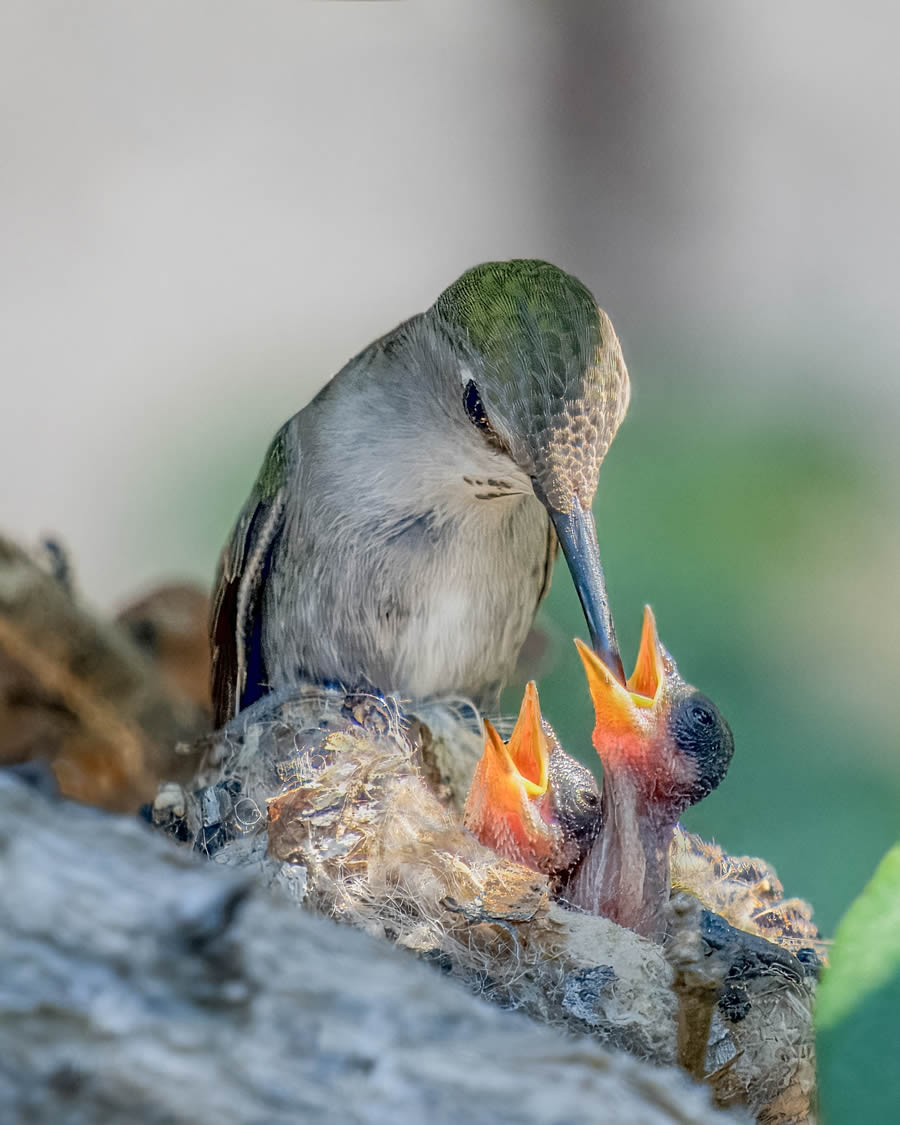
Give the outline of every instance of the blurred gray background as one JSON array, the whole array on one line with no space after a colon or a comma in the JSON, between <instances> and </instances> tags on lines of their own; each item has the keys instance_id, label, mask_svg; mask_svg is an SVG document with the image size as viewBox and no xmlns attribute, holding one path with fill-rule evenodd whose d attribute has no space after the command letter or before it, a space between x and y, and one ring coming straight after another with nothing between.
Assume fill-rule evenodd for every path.
<instances>
[{"instance_id":1,"label":"blurred gray background","mask_svg":"<svg viewBox=\"0 0 900 1125\"><path fill-rule=\"evenodd\" d=\"M736 728L737 758L724 787L686 819L730 849L774 860L789 891L810 897L828 931L899 830L898 665L898 262L900 7L819 3L436 3L162 2L140 5L4 0L0 10L0 217L2 526L27 542L51 530L71 547L85 596L108 607L162 577L211 578L216 556L274 430L366 342L426 305L466 267L490 257L543 256L579 275L617 325L634 383L633 408L602 472L596 514L625 660L635 654L642 602L650 601L682 673L717 700ZM570 638L583 630L567 575L560 569L542 624L550 643L538 670L544 707L570 749L590 757L590 712Z\"/></svg>"}]
</instances>

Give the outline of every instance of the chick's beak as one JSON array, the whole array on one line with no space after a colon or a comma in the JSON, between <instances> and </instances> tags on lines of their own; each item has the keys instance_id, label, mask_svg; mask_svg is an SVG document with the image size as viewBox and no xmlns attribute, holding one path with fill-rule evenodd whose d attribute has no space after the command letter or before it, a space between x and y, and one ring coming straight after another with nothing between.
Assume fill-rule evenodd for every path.
<instances>
[{"instance_id":1,"label":"chick's beak","mask_svg":"<svg viewBox=\"0 0 900 1125\"><path fill-rule=\"evenodd\" d=\"M538 694L534 681L530 681L526 687L519 715L508 744L507 751L513 765L530 797L541 796L547 792L548 785L549 750L547 738L543 730Z\"/></svg>"},{"instance_id":2,"label":"chick's beak","mask_svg":"<svg viewBox=\"0 0 900 1125\"><path fill-rule=\"evenodd\" d=\"M602 732L605 747L618 747L627 754L629 746L634 747L657 720L665 671L663 650L659 641L654 615L649 606L645 606L640 647L634 671L626 682L619 682L607 666L594 651L576 639L575 643L584 666L595 713L595 734Z\"/></svg>"},{"instance_id":3,"label":"chick's beak","mask_svg":"<svg viewBox=\"0 0 900 1125\"><path fill-rule=\"evenodd\" d=\"M627 687L637 705L648 706L656 700L665 674L663 651L659 640L655 617L650 606L645 604L639 650L634 670L627 683Z\"/></svg>"},{"instance_id":4,"label":"chick's beak","mask_svg":"<svg viewBox=\"0 0 900 1125\"><path fill-rule=\"evenodd\" d=\"M483 755L477 766L467 800L464 816L465 825L485 844L513 858L532 853L537 842L533 839L539 819L529 815L527 806L545 795L549 786L549 742L542 728L540 708L535 684L531 682L527 687L518 718L508 744L505 744L492 724L485 719L485 745Z\"/></svg>"},{"instance_id":5,"label":"chick's beak","mask_svg":"<svg viewBox=\"0 0 900 1125\"><path fill-rule=\"evenodd\" d=\"M567 509L563 511L551 504L538 482L533 481L535 493L546 507L560 543L585 615L593 649L620 684L625 684L625 676L608 601L605 578L600 558L593 515L589 507L584 509L578 496L572 496Z\"/></svg>"},{"instance_id":6,"label":"chick's beak","mask_svg":"<svg viewBox=\"0 0 900 1125\"><path fill-rule=\"evenodd\" d=\"M532 800L546 794L548 786L549 746L541 724L541 715L535 683L531 681L527 686L518 718L508 743L504 744L491 722L485 719L485 749L480 763L483 768L482 783L495 810L520 813L524 800Z\"/></svg>"}]
</instances>

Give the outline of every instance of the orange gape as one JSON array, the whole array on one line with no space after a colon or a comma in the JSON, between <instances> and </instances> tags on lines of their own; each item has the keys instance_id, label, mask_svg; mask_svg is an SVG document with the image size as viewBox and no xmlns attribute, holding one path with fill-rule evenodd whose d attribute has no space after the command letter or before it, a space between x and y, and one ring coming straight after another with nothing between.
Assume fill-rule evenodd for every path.
<instances>
[{"instance_id":1,"label":"orange gape","mask_svg":"<svg viewBox=\"0 0 900 1125\"><path fill-rule=\"evenodd\" d=\"M540 800L547 794L549 743L543 730L536 687L532 680L527 686L518 718L508 744L504 744L493 725L485 719L485 748L475 772L466 803L464 822L480 842L506 858L537 870L547 870L552 848L549 827L540 816Z\"/></svg>"},{"instance_id":2,"label":"orange gape","mask_svg":"<svg viewBox=\"0 0 900 1125\"><path fill-rule=\"evenodd\" d=\"M658 705L664 692L666 662L673 663L659 642L654 616L648 605L644 612L640 647L634 671L623 687L591 649L577 639L575 643L584 665L595 714L593 742L606 767L614 762L629 763L634 768L644 772L655 771L660 764L654 760L656 748L655 729L658 723Z\"/></svg>"},{"instance_id":3,"label":"orange gape","mask_svg":"<svg viewBox=\"0 0 900 1125\"><path fill-rule=\"evenodd\" d=\"M599 810L599 794L591 774L562 751L551 728L542 719L536 687L532 681L527 686L517 722L507 745L503 742L493 725L485 719L485 748L475 772L466 803L464 822L480 842L506 858L550 875L564 871L576 861Z\"/></svg>"}]
</instances>

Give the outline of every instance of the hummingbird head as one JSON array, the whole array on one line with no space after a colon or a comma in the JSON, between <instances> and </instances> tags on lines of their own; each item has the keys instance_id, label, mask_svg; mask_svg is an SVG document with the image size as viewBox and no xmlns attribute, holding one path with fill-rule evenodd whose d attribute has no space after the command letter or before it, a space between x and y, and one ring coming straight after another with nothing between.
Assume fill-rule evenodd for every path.
<instances>
[{"instance_id":1,"label":"hummingbird head","mask_svg":"<svg viewBox=\"0 0 900 1125\"><path fill-rule=\"evenodd\" d=\"M463 357L458 374L458 406L486 443L507 456L529 481L553 521L585 611L595 649L621 682L625 681L608 606L591 510L599 469L628 406L630 387L621 349L610 320L581 281L539 259L485 263L471 269L440 295L432 311L462 349Z\"/></svg>"},{"instance_id":2,"label":"hummingbird head","mask_svg":"<svg viewBox=\"0 0 900 1125\"><path fill-rule=\"evenodd\" d=\"M467 272L439 296L434 310L463 334L473 362L463 365L460 376L461 401L471 421L508 453L517 466L539 484L548 503L565 512L575 497L588 510L596 489L599 467L624 416L629 400L629 383L621 349L610 320L581 281L545 261L524 259L480 264Z\"/></svg>"},{"instance_id":3,"label":"hummingbird head","mask_svg":"<svg viewBox=\"0 0 900 1125\"><path fill-rule=\"evenodd\" d=\"M485 719L485 749L474 775L466 802L464 823L481 842L509 860L551 875L561 875L580 860L600 830L600 792L592 773L563 751L551 727L542 718L534 681L527 685L519 716L508 743L504 743L491 723Z\"/></svg>"}]
</instances>

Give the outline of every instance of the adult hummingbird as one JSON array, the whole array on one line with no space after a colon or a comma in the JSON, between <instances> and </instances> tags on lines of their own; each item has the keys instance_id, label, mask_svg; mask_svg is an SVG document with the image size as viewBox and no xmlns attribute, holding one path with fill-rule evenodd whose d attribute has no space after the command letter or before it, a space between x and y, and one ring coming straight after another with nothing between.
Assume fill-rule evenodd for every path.
<instances>
[{"instance_id":1,"label":"adult hummingbird","mask_svg":"<svg viewBox=\"0 0 900 1125\"><path fill-rule=\"evenodd\" d=\"M538 259L476 265L445 290L428 310L407 320L349 361L310 403L279 429L221 557L211 612L212 692L217 726L270 690L288 689L300 679L394 692L415 699L451 693L468 697L479 707L494 707L548 586L557 549L561 545L585 613L593 649L622 683L624 676L608 604L591 508L601 464L628 406L630 382L612 323L580 280Z\"/></svg>"}]
</instances>

